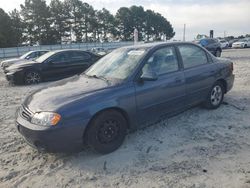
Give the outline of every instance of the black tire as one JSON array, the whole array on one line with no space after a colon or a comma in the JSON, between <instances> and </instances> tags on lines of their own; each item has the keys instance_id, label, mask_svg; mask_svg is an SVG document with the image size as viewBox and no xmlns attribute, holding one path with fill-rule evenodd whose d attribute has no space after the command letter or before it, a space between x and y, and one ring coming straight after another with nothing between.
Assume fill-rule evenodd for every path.
<instances>
[{"instance_id":1,"label":"black tire","mask_svg":"<svg viewBox=\"0 0 250 188\"><path fill-rule=\"evenodd\" d=\"M101 113L96 116L91 122L88 128L85 137L86 135L86 141L89 146L95 151L99 153L105 154L113 152L121 146L125 138L127 129L127 122L123 115L117 111L113 110L109 110Z\"/></svg>"},{"instance_id":2,"label":"black tire","mask_svg":"<svg viewBox=\"0 0 250 188\"><path fill-rule=\"evenodd\" d=\"M247 48L247 44L246 45L245 43L244 48Z\"/></svg>"},{"instance_id":3,"label":"black tire","mask_svg":"<svg viewBox=\"0 0 250 188\"><path fill-rule=\"evenodd\" d=\"M212 88L210 90L206 100L204 103L204 107L208 109L216 109L220 106L223 101L224 97L225 89L222 83L218 81L212 86Z\"/></svg>"},{"instance_id":4,"label":"black tire","mask_svg":"<svg viewBox=\"0 0 250 188\"><path fill-rule=\"evenodd\" d=\"M39 72L35 71L29 71L25 73L24 78L24 84L29 85L33 84L37 84L41 82L42 80L42 78Z\"/></svg>"},{"instance_id":5,"label":"black tire","mask_svg":"<svg viewBox=\"0 0 250 188\"><path fill-rule=\"evenodd\" d=\"M221 55L221 50L219 49L217 49L215 53L216 58L217 57L220 57Z\"/></svg>"}]
</instances>

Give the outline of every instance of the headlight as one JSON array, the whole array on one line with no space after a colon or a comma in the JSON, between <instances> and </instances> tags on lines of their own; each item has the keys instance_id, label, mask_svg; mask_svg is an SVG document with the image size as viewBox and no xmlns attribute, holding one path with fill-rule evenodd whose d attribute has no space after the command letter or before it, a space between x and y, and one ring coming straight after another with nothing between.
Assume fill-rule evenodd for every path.
<instances>
[{"instance_id":1,"label":"headlight","mask_svg":"<svg viewBox=\"0 0 250 188\"><path fill-rule=\"evenodd\" d=\"M40 113L35 113L31 120L31 123L42 126L54 126L60 121L61 117L59 114L51 112L38 112Z\"/></svg>"}]
</instances>

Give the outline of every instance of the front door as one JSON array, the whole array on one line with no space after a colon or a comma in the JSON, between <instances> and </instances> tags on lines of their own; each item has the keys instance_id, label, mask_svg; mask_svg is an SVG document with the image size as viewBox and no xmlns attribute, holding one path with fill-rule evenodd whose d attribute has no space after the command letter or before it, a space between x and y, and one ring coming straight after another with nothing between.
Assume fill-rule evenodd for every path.
<instances>
[{"instance_id":1,"label":"front door","mask_svg":"<svg viewBox=\"0 0 250 188\"><path fill-rule=\"evenodd\" d=\"M69 66L70 58L68 52L60 52L54 55L45 62L44 61L43 72L43 78L46 80L51 80L64 78L70 75L70 64Z\"/></svg>"},{"instance_id":2,"label":"front door","mask_svg":"<svg viewBox=\"0 0 250 188\"><path fill-rule=\"evenodd\" d=\"M175 49L174 47L169 46L167 47L163 47L157 50L147 59L145 64L142 70L142 74L148 71L156 73L158 79L154 81L139 81L135 83L136 97L137 107L138 121L141 126L145 126L145 123L154 121L179 109L185 107L185 80L183 72L180 69Z\"/></svg>"}]
</instances>

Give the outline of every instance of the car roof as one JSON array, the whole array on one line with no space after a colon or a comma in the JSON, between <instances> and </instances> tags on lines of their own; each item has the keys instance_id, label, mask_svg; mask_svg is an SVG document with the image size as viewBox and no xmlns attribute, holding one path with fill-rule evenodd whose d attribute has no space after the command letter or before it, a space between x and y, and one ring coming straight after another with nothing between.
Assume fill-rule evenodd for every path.
<instances>
[{"instance_id":1,"label":"car roof","mask_svg":"<svg viewBox=\"0 0 250 188\"><path fill-rule=\"evenodd\" d=\"M63 52L76 51L83 52L87 52L86 50L74 49L62 49L60 50L55 50L52 52L58 53L59 52ZM90 52L88 52L88 53L89 53Z\"/></svg>"},{"instance_id":2,"label":"car roof","mask_svg":"<svg viewBox=\"0 0 250 188\"><path fill-rule=\"evenodd\" d=\"M41 52L45 51L49 52L49 50L33 50L28 52Z\"/></svg>"},{"instance_id":3,"label":"car roof","mask_svg":"<svg viewBox=\"0 0 250 188\"><path fill-rule=\"evenodd\" d=\"M161 46L169 45L184 44L189 44L196 45L192 42L156 42L152 43L147 43L135 45L122 47L122 49L129 49L127 50L135 49L139 49L141 48L146 49L150 49Z\"/></svg>"}]
</instances>

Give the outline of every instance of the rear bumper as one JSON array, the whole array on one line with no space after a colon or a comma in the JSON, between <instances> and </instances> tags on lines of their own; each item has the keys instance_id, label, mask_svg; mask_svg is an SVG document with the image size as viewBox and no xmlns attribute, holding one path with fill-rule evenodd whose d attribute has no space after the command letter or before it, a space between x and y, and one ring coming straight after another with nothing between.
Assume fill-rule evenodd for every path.
<instances>
[{"instance_id":1,"label":"rear bumper","mask_svg":"<svg viewBox=\"0 0 250 188\"><path fill-rule=\"evenodd\" d=\"M227 91L226 92L230 91L232 88L234 83L235 75L234 74L230 74L232 75L226 79L227 85Z\"/></svg>"},{"instance_id":2,"label":"rear bumper","mask_svg":"<svg viewBox=\"0 0 250 188\"><path fill-rule=\"evenodd\" d=\"M36 125L35 125L24 119L20 116L17 113L16 126L18 131L24 138L27 143L34 148L35 148L41 151L56 152L73 152L80 151L83 147L83 135L85 128L87 125L87 121L83 122L78 122L74 121L72 124L64 125L57 125L57 127L44 127Z\"/></svg>"},{"instance_id":3,"label":"rear bumper","mask_svg":"<svg viewBox=\"0 0 250 188\"><path fill-rule=\"evenodd\" d=\"M244 45L240 44L236 44L238 45L232 45L232 48L244 48Z\"/></svg>"}]
</instances>

